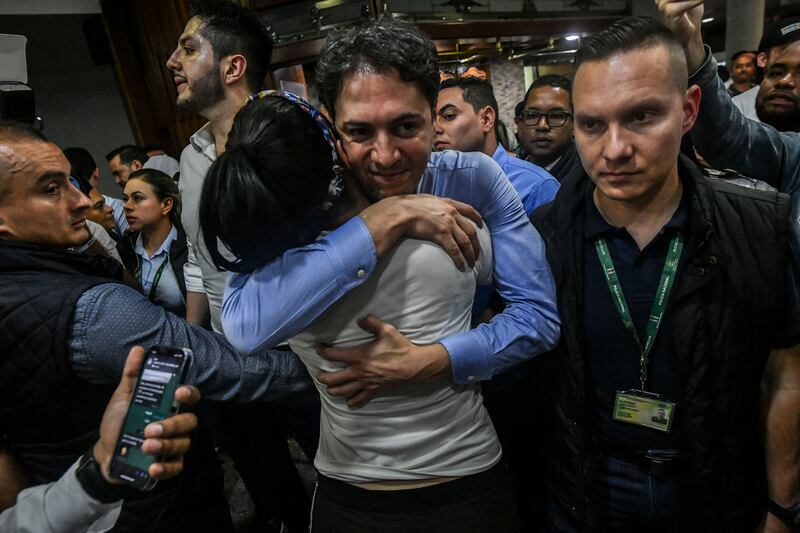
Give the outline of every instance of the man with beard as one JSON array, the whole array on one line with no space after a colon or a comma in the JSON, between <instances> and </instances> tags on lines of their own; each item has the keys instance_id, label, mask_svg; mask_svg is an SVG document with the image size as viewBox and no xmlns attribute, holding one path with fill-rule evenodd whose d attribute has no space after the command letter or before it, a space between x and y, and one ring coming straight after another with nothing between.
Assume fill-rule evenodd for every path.
<instances>
[{"instance_id":1,"label":"man with beard","mask_svg":"<svg viewBox=\"0 0 800 533\"><path fill-rule=\"evenodd\" d=\"M756 100L756 112L761 122L768 124L780 131L800 131L800 41L795 41L782 48L768 62L764 79L761 84ZM800 29L797 36L800 37Z\"/></svg>"},{"instance_id":2,"label":"man with beard","mask_svg":"<svg viewBox=\"0 0 800 533\"><path fill-rule=\"evenodd\" d=\"M570 170L579 164L573 141L574 122L572 118L571 83L569 79L559 75L545 75L534 81L526 94L525 104L520 121L523 127L519 129L520 143L523 148L520 153L520 157L545 169L560 182Z\"/></svg>"},{"instance_id":3,"label":"man with beard","mask_svg":"<svg viewBox=\"0 0 800 533\"><path fill-rule=\"evenodd\" d=\"M730 169L748 177L762 180L784 192L794 194L800 187L800 135L794 131L780 131L772 126L749 120L732 103L716 73L716 62L709 48L704 45L701 32L703 9L703 0L658 0L659 8L663 14L666 25L671 28L683 45L690 74L690 83L698 85L702 93L699 115L691 136L698 153L714 168ZM792 113L792 98L789 89L798 85L797 71L792 69L789 59L800 44L795 42L800 31L800 21L792 22L778 22L778 33L783 36L770 51L771 64L778 63L772 83L765 77L767 84L773 83L774 89L764 93L764 108L768 115L778 113L784 123ZM783 47L780 52L774 47ZM777 58L783 56L779 64Z\"/></svg>"}]
</instances>

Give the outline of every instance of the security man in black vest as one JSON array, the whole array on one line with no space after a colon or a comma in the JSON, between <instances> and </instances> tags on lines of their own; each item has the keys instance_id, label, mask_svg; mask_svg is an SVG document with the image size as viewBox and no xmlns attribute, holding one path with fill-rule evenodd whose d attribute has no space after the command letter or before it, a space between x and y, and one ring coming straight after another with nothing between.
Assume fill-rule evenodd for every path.
<instances>
[{"instance_id":1,"label":"security man in black vest","mask_svg":"<svg viewBox=\"0 0 800 533\"><path fill-rule=\"evenodd\" d=\"M784 324L798 327L786 285L790 281L789 198L783 194L751 190L702 177L697 167L679 154L681 139L694 125L700 101L700 89L688 86L684 52L670 31L652 19L630 17L585 40L576 55L573 97L576 143L583 167L565 178L555 201L534 212L533 221L547 243L549 262L556 281L562 326L562 344L548 357L541 385L547 388L553 427L543 433L549 436L548 525L552 531L754 531L757 526L783 526L775 514L768 513L768 495L785 506L787 492L799 490L797 457L800 420L800 335Z\"/></svg>"},{"instance_id":2,"label":"security man in black vest","mask_svg":"<svg viewBox=\"0 0 800 533\"><path fill-rule=\"evenodd\" d=\"M0 436L24 465L33 484L54 481L97 441L101 418L114 386L94 385L78 378L68 356L68 345L76 302L85 291L99 284L122 281L122 268L117 262L103 255L68 252L67 247L83 247L88 237L84 217L90 201L68 181L70 166L60 149L31 127L0 121ZM114 531L178 532L183 531L231 531L233 526L223 492L221 474L211 441L195 431L182 475L158 484L153 491L127 495Z\"/></svg>"}]
</instances>

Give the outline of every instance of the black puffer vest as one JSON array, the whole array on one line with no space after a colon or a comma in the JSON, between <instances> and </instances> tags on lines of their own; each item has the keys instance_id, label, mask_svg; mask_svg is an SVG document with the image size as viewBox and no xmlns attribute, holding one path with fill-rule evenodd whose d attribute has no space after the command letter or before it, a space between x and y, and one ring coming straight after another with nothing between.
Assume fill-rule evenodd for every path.
<instances>
[{"instance_id":1,"label":"black puffer vest","mask_svg":"<svg viewBox=\"0 0 800 533\"><path fill-rule=\"evenodd\" d=\"M14 450L20 454L69 455L82 453L96 440L98 423L114 387L92 385L76 379L67 357L66 346L75 303L83 292L94 285L119 279L122 270L116 262L97 255L85 256L46 247L0 241L0 431L6 435Z\"/></svg>"},{"instance_id":2,"label":"black puffer vest","mask_svg":"<svg viewBox=\"0 0 800 533\"><path fill-rule=\"evenodd\" d=\"M694 461L694 473L700 485L697 496L704 515L701 531L753 531L764 512L767 492L759 427L760 378L783 317L788 245L789 196L778 193L751 190L701 176L698 168L683 157L680 165L684 193L690 197L690 236L692 252L677 280L669 310L673 322L685 412ZM542 373L537 381L546 391L549 420L549 493L580 523L591 524L593 515L589 486L593 438L586 401L590 397L586 377L582 315L584 198L592 182L580 168L565 179L555 201L534 212L532 220L546 242L548 259L556 282L562 327L562 341L555 351L544 356Z\"/></svg>"}]
</instances>

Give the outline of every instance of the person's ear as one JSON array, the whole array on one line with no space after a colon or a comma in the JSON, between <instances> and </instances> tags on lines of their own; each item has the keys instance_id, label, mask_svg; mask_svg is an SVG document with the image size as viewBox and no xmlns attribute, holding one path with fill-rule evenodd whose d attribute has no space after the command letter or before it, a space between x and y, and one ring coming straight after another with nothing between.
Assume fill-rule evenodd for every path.
<instances>
[{"instance_id":1,"label":"person's ear","mask_svg":"<svg viewBox=\"0 0 800 533\"><path fill-rule=\"evenodd\" d=\"M221 66L223 69L223 81L225 85L232 85L238 82L244 78L247 70L247 60L242 54L235 54L224 58L221 62Z\"/></svg>"},{"instance_id":2,"label":"person's ear","mask_svg":"<svg viewBox=\"0 0 800 533\"><path fill-rule=\"evenodd\" d=\"M699 112L701 99L701 91L700 87L696 85L691 85L686 91L683 106L683 134L685 134L692 129L696 121Z\"/></svg>"},{"instance_id":3,"label":"person's ear","mask_svg":"<svg viewBox=\"0 0 800 533\"><path fill-rule=\"evenodd\" d=\"M766 67L767 55L765 52L759 52L756 57L756 63L758 67L762 69Z\"/></svg>"},{"instance_id":4,"label":"person's ear","mask_svg":"<svg viewBox=\"0 0 800 533\"><path fill-rule=\"evenodd\" d=\"M143 163L139 160L137 159L132 161L130 167L132 172L133 171L137 171L143 168Z\"/></svg>"},{"instance_id":5,"label":"person's ear","mask_svg":"<svg viewBox=\"0 0 800 533\"><path fill-rule=\"evenodd\" d=\"M494 130L495 126L496 118L496 114L494 109L490 106L485 106L481 111L481 117L480 122L482 133L487 134Z\"/></svg>"},{"instance_id":6,"label":"person's ear","mask_svg":"<svg viewBox=\"0 0 800 533\"><path fill-rule=\"evenodd\" d=\"M167 216L172 209L174 204L173 198L169 197L166 197L162 202L162 215Z\"/></svg>"}]
</instances>

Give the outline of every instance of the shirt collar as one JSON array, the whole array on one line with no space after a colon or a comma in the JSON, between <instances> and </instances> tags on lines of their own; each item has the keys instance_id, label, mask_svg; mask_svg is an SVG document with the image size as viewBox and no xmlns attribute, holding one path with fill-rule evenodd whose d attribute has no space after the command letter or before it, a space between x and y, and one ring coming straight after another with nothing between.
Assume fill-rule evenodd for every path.
<instances>
[{"instance_id":1,"label":"shirt collar","mask_svg":"<svg viewBox=\"0 0 800 533\"><path fill-rule=\"evenodd\" d=\"M177 228L173 225L169 233L158 249L155 252L152 256L149 257L143 245L141 231L136 239L135 248L136 255L150 259L154 258L162 254L168 254L171 244L177 237Z\"/></svg>"},{"instance_id":2,"label":"shirt collar","mask_svg":"<svg viewBox=\"0 0 800 533\"><path fill-rule=\"evenodd\" d=\"M593 194L595 187L588 187L585 197L585 210L586 216L584 226L584 236L588 239L592 239L605 233L609 233L621 229L612 225L603 218L594 202ZM670 219L663 227L661 231L671 228L678 230L687 230L689 221L689 198L685 187L684 187L678 208Z\"/></svg>"},{"instance_id":3,"label":"shirt collar","mask_svg":"<svg viewBox=\"0 0 800 533\"><path fill-rule=\"evenodd\" d=\"M207 122L206 124L193 134L190 138L190 143L196 151L204 154L213 161L216 160L216 151L214 138L211 129L211 123Z\"/></svg>"},{"instance_id":4,"label":"shirt collar","mask_svg":"<svg viewBox=\"0 0 800 533\"><path fill-rule=\"evenodd\" d=\"M506 151L501 143L498 143L495 151L492 156L492 159L499 164L502 161L508 156Z\"/></svg>"}]
</instances>

